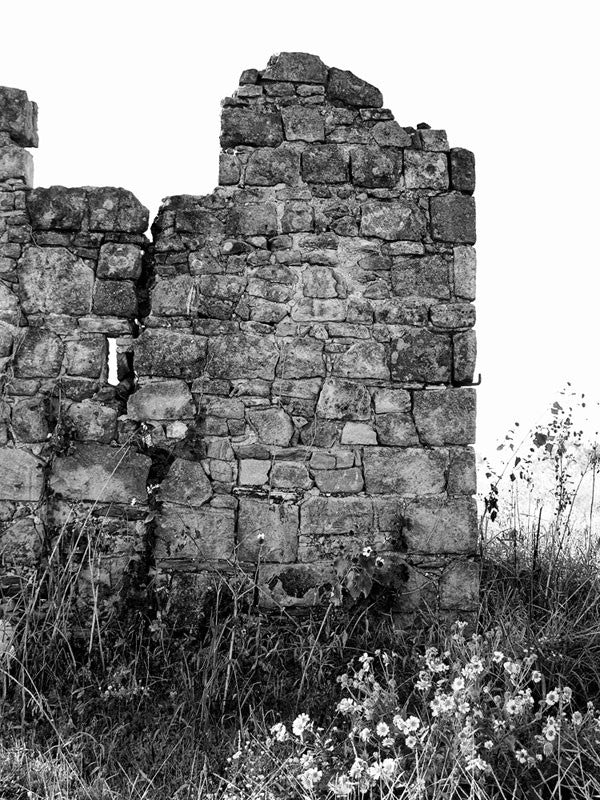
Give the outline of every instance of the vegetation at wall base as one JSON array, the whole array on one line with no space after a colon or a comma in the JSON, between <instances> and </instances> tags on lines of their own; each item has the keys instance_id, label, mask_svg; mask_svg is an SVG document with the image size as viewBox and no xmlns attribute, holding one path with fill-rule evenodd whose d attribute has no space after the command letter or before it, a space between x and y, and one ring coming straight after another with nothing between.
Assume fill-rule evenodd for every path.
<instances>
[{"instance_id":1,"label":"vegetation at wall base","mask_svg":"<svg viewBox=\"0 0 600 800\"><path fill-rule=\"evenodd\" d=\"M50 558L40 572L24 574L0 621L0 799L5 800L155 800L262 800L335 798L458 800L465 798L573 798L600 798L600 576L592 506L587 529L576 535L570 514L578 490L569 456L575 439L568 415L556 414L554 429L532 430L524 451L515 443L505 477L490 472L491 488L481 527L481 606L478 618L448 626L426 609L411 629L399 630L373 591L356 602L345 591L342 604L327 603L302 617L285 610L265 612L252 605L247 574L222 575L205 606L183 616L165 607L159 593L141 588L127 607L91 591L82 604L80 570L96 559L89 542L77 563ZM516 469L541 451L555 469L556 490L547 495L553 514L524 513L522 489L530 487L528 473ZM580 445L589 457L584 470L597 471L596 449Z\"/></svg>"}]
</instances>

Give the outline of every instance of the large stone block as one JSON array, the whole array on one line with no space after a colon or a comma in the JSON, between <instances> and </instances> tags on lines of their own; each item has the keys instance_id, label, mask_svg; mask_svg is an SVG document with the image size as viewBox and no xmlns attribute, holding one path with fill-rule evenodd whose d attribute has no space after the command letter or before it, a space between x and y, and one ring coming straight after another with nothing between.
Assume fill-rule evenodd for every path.
<instances>
[{"instance_id":1,"label":"large stone block","mask_svg":"<svg viewBox=\"0 0 600 800\"><path fill-rule=\"evenodd\" d=\"M324 141L325 136L324 129L324 119L319 109L303 106L291 106L282 109L282 113L285 136L288 141L296 141L317 142Z\"/></svg>"},{"instance_id":2,"label":"large stone block","mask_svg":"<svg viewBox=\"0 0 600 800\"><path fill-rule=\"evenodd\" d=\"M0 452L0 499L21 502L29 502L36 503L41 499L44 483L43 471L44 463L27 451L16 448L1 447Z\"/></svg>"},{"instance_id":3,"label":"large stone block","mask_svg":"<svg viewBox=\"0 0 600 800\"><path fill-rule=\"evenodd\" d=\"M129 397L127 411L129 418L134 420L141 421L151 419L156 420L189 418L195 416L195 409L190 391L186 383L181 380L166 380L146 384L140 387Z\"/></svg>"},{"instance_id":4,"label":"large stone block","mask_svg":"<svg viewBox=\"0 0 600 800\"><path fill-rule=\"evenodd\" d=\"M239 145L249 145L259 147L277 147L283 140L283 129L281 116L280 112L262 112L247 108L224 108L221 115L221 133L220 142L222 148L235 147Z\"/></svg>"},{"instance_id":5,"label":"large stone block","mask_svg":"<svg viewBox=\"0 0 600 800\"><path fill-rule=\"evenodd\" d=\"M476 288L476 252L473 247L464 245L453 248L453 257L454 287L456 296L462 299L471 300L475 300Z\"/></svg>"},{"instance_id":6,"label":"large stone block","mask_svg":"<svg viewBox=\"0 0 600 800\"><path fill-rule=\"evenodd\" d=\"M391 120L387 121L381 121L376 123L371 130L372 138L381 146L406 147L410 147L412 142L410 134L406 131L395 121Z\"/></svg>"},{"instance_id":7,"label":"large stone block","mask_svg":"<svg viewBox=\"0 0 600 800\"><path fill-rule=\"evenodd\" d=\"M318 56L300 52L284 52L271 57L267 66L262 75L263 81L290 82L308 84L326 84L328 75L328 69Z\"/></svg>"},{"instance_id":8,"label":"large stone block","mask_svg":"<svg viewBox=\"0 0 600 800\"><path fill-rule=\"evenodd\" d=\"M374 86L359 78L351 72L332 68L329 72L329 78L326 91L329 98L333 101L357 107L371 107L378 108L383 105L383 98L381 92Z\"/></svg>"},{"instance_id":9,"label":"large stone block","mask_svg":"<svg viewBox=\"0 0 600 800\"><path fill-rule=\"evenodd\" d=\"M27 246L18 264L19 286L19 293L23 310L27 314L41 313L68 314L77 316L89 313L92 307L92 298L94 282L94 272L89 262L82 260L64 247L45 247Z\"/></svg>"},{"instance_id":10,"label":"large stone block","mask_svg":"<svg viewBox=\"0 0 600 800\"><path fill-rule=\"evenodd\" d=\"M227 336L219 336L210 339L208 346L207 369L211 376L231 380L247 378L262 378L268 380L273 379L275 375L275 367L279 358L279 350L273 339L262 335L240 333Z\"/></svg>"},{"instance_id":11,"label":"large stone block","mask_svg":"<svg viewBox=\"0 0 600 800\"><path fill-rule=\"evenodd\" d=\"M408 412L401 412L397 413L377 414L375 425L377 433L377 440L380 445L411 446L418 446L420 442L412 415Z\"/></svg>"},{"instance_id":12,"label":"large stone block","mask_svg":"<svg viewBox=\"0 0 600 800\"><path fill-rule=\"evenodd\" d=\"M314 224L314 210L311 204L301 201L285 202L281 222L281 228L283 233L309 232L313 230Z\"/></svg>"},{"instance_id":13,"label":"large stone block","mask_svg":"<svg viewBox=\"0 0 600 800\"><path fill-rule=\"evenodd\" d=\"M432 228L432 235L434 239L452 242L473 244L476 240L475 213L475 202L472 197L457 193L430 198L430 205Z\"/></svg>"},{"instance_id":14,"label":"large stone block","mask_svg":"<svg viewBox=\"0 0 600 800\"><path fill-rule=\"evenodd\" d=\"M133 233L144 233L148 226L149 211L139 202L132 192L122 188L110 187L86 187L89 218L89 226L91 231L103 231L110 232L115 231Z\"/></svg>"},{"instance_id":15,"label":"large stone block","mask_svg":"<svg viewBox=\"0 0 600 800\"><path fill-rule=\"evenodd\" d=\"M70 230L79 231L83 226L83 222L86 215L87 203L85 188L68 188L61 186L52 186L45 188L35 188L27 195L27 209L33 230Z\"/></svg>"},{"instance_id":16,"label":"large stone block","mask_svg":"<svg viewBox=\"0 0 600 800\"><path fill-rule=\"evenodd\" d=\"M404 168L406 188L411 189L422 188L442 190L448 190L449 184L448 163L446 154L416 150L407 150L404 155Z\"/></svg>"},{"instance_id":17,"label":"large stone block","mask_svg":"<svg viewBox=\"0 0 600 800\"><path fill-rule=\"evenodd\" d=\"M272 203L247 203L241 206L236 206L231 209L228 220L227 229L230 235L235 236L273 236L277 234L277 213L276 206Z\"/></svg>"},{"instance_id":18,"label":"large stone block","mask_svg":"<svg viewBox=\"0 0 600 800\"><path fill-rule=\"evenodd\" d=\"M14 363L15 375L20 378L54 377L59 374L63 356L63 344L59 336L49 330L38 328L28 328L17 347Z\"/></svg>"},{"instance_id":19,"label":"large stone block","mask_svg":"<svg viewBox=\"0 0 600 800\"><path fill-rule=\"evenodd\" d=\"M389 380L390 372L384 345L374 341L361 341L351 345L345 352L335 357L333 361L332 371L336 375L347 378L378 379Z\"/></svg>"},{"instance_id":20,"label":"large stone block","mask_svg":"<svg viewBox=\"0 0 600 800\"><path fill-rule=\"evenodd\" d=\"M439 584L439 603L442 610L453 611L455 616L457 611L476 611L479 603L480 565L475 561L455 561L444 569Z\"/></svg>"},{"instance_id":21,"label":"large stone block","mask_svg":"<svg viewBox=\"0 0 600 800\"><path fill-rule=\"evenodd\" d=\"M169 468L167 475L163 480L160 487L160 496L162 500L170 503L197 508L205 504L211 497L213 493L210 482L201 464L180 458L176 458Z\"/></svg>"},{"instance_id":22,"label":"large stone block","mask_svg":"<svg viewBox=\"0 0 600 800\"><path fill-rule=\"evenodd\" d=\"M446 335L433 333L427 329L406 327L401 333L399 337L392 342L391 365L391 372L392 380L402 382L435 383L448 383L450 379L452 352L450 337Z\"/></svg>"},{"instance_id":23,"label":"large stone block","mask_svg":"<svg viewBox=\"0 0 600 800\"><path fill-rule=\"evenodd\" d=\"M454 148L450 150L450 169L452 189L471 194L475 189L475 160L474 155L471 151L461 148Z\"/></svg>"},{"instance_id":24,"label":"large stone block","mask_svg":"<svg viewBox=\"0 0 600 800\"><path fill-rule=\"evenodd\" d=\"M390 188L395 185L397 178L397 172L396 159L392 157L381 148L373 146L353 148L350 152L352 181L355 185L371 188Z\"/></svg>"},{"instance_id":25,"label":"large stone block","mask_svg":"<svg viewBox=\"0 0 600 800\"><path fill-rule=\"evenodd\" d=\"M29 100L26 92L15 88L1 86L0 91L0 131L7 132L13 141L21 147L38 147L37 123L37 104Z\"/></svg>"},{"instance_id":26,"label":"large stone block","mask_svg":"<svg viewBox=\"0 0 600 800\"><path fill-rule=\"evenodd\" d=\"M271 445L276 445L284 447L289 445L294 429L292 422L288 414L281 408L274 407L265 409L258 409L248 410L247 415L250 423L256 432L259 441L264 444Z\"/></svg>"},{"instance_id":27,"label":"large stone block","mask_svg":"<svg viewBox=\"0 0 600 800\"><path fill-rule=\"evenodd\" d=\"M302 535L320 536L327 535L368 535L373 529L374 520L372 499L365 497L328 497L312 496L303 502L300 507L300 531Z\"/></svg>"},{"instance_id":28,"label":"large stone block","mask_svg":"<svg viewBox=\"0 0 600 800\"><path fill-rule=\"evenodd\" d=\"M126 504L145 503L147 499L146 484L151 464L151 459L134 451L129 447L115 447L94 443L82 443L73 445L68 455L58 456L54 461L49 480L49 487L55 493L65 498L77 501L85 501Z\"/></svg>"},{"instance_id":29,"label":"large stone block","mask_svg":"<svg viewBox=\"0 0 600 800\"><path fill-rule=\"evenodd\" d=\"M427 450L412 448L373 447L364 451L364 468L367 493L376 494L394 493L404 497L440 494L446 490L446 473L449 461L448 451L444 449Z\"/></svg>"},{"instance_id":30,"label":"large stone block","mask_svg":"<svg viewBox=\"0 0 600 800\"><path fill-rule=\"evenodd\" d=\"M82 441L93 441L108 444L117 437L117 410L98 402L88 399L81 402L72 403L64 412L65 420L73 434L73 438Z\"/></svg>"},{"instance_id":31,"label":"large stone block","mask_svg":"<svg viewBox=\"0 0 600 800\"><path fill-rule=\"evenodd\" d=\"M33 182L33 159L30 153L15 145L0 146L0 182L11 180L16 180L21 181L27 186L32 186Z\"/></svg>"},{"instance_id":32,"label":"large stone block","mask_svg":"<svg viewBox=\"0 0 600 800\"><path fill-rule=\"evenodd\" d=\"M0 523L0 560L3 565L6 574L8 566L14 567L19 566L29 570L37 566L38 560L42 554L44 546L44 528L39 519L30 516L14 519L4 524Z\"/></svg>"},{"instance_id":33,"label":"large stone block","mask_svg":"<svg viewBox=\"0 0 600 800\"><path fill-rule=\"evenodd\" d=\"M476 400L475 391L470 388L449 388L444 390L416 391L413 395L413 414L420 438L423 443L429 445L441 445L448 444L461 445L474 443L475 439L476 407Z\"/></svg>"},{"instance_id":34,"label":"large stone block","mask_svg":"<svg viewBox=\"0 0 600 800\"><path fill-rule=\"evenodd\" d=\"M394 200L385 202L377 200L370 200L362 204L361 235L366 237L371 236L390 241L395 240L409 240L418 241L422 239L425 233L426 225L425 215L414 202L406 200Z\"/></svg>"},{"instance_id":35,"label":"large stone block","mask_svg":"<svg viewBox=\"0 0 600 800\"><path fill-rule=\"evenodd\" d=\"M299 154L293 150L266 148L254 150L250 155L245 172L245 183L251 185L272 186L280 183L293 184L299 180L300 160Z\"/></svg>"},{"instance_id":36,"label":"large stone block","mask_svg":"<svg viewBox=\"0 0 600 800\"><path fill-rule=\"evenodd\" d=\"M142 266L142 251L140 247L132 244L123 244L115 242L110 242L101 246L97 270L98 278L136 280L140 277Z\"/></svg>"},{"instance_id":37,"label":"large stone block","mask_svg":"<svg viewBox=\"0 0 600 800\"><path fill-rule=\"evenodd\" d=\"M271 503L266 499L262 500L242 498L239 503L238 522L238 557L241 561L289 563L296 560L298 548L298 506L292 505Z\"/></svg>"},{"instance_id":38,"label":"large stone block","mask_svg":"<svg viewBox=\"0 0 600 800\"><path fill-rule=\"evenodd\" d=\"M206 339L187 332L160 328L152 329L147 327L134 344L135 367L138 374L146 376L169 377L178 377L188 379L192 379L201 375L204 369L206 360Z\"/></svg>"},{"instance_id":39,"label":"large stone block","mask_svg":"<svg viewBox=\"0 0 600 800\"><path fill-rule=\"evenodd\" d=\"M452 303L439 303L431 306L430 311L430 315L431 323L438 328L451 329L471 327L475 324L476 315L474 306L468 303L462 302L456 302Z\"/></svg>"},{"instance_id":40,"label":"large stone block","mask_svg":"<svg viewBox=\"0 0 600 800\"><path fill-rule=\"evenodd\" d=\"M93 312L99 315L119 316L133 318L137 317L137 298L133 282L118 280L100 280L96 282L93 303Z\"/></svg>"},{"instance_id":41,"label":"large stone block","mask_svg":"<svg viewBox=\"0 0 600 800\"><path fill-rule=\"evenodd\" d=\"M336 144L309 145L302 153L302 176L305 181L313 183L345 183L348 179L348 156L341 147Z\"/></svg>"},{"instance_id":42,"label":"large stone block","mask_svg":"<svg viewBox=\"0 0 600 800\"><path fill-rule=\"evenodd\" d=\"M477 478L475 452L472 447L458 447L454 448L450 448L450 460L447 491L449 496L460 495L472 495L476 493L477 489Z\"/></svg>"},{"instance_id":43,"label":"large stone block","mask_svg":"<svg viewBox=\"0 0 600 800\"><path fill-rule=\"evenodd\" d=\"M108 350L106 337L100 334L80 334L75 338L67 339L65 343L65 370L68 375L91 378L98 378L107 364Z\"/></svg>"},{"instance_id":44,"label":"large stone block","mask_svg":"<svg viewBox=\"0 0 600 800\"><path fill-rule=\"evenodd\" d=\"M49 432L48 417L48 407L45 398L35 397L15 400L12 409L12 431L17 442L42 442L46 440Z\"/></svg>"},{"instance_id":45,"label":"large stone block","mask_svg":"<svg viewBox=\"0 0 600 800\"><path fill-rule=\"evenodd\" d=\"M235 545L235 514L234 509L205 507L189 509L183 506L165 503L157 520L155 552L155 559L159 566L175 566L179 563L189 566L194 563L202 563L218 560L227 560L233 558Z\"/></svg>"},{"instance_id":46,"label":"large stone block","mask_svg":"<svg viewBox=\"0 0 600 800\"><path fill-rule=\"evenodd\" d=\"M3 283L0 283L0 321L12 326L18 325L20 318L20 311L18 298L11 288Z\"/></svg>"},{"instance_id":47,"label":"large stone block","mask_svg":"<svg viewBox=\"0 0 600 800\"><path fill-rule=\"evenodd\" d=\"M362 471L359 467L351 467L346 469L314 470L315 483L321 492L332 494L355 494L362 491L364 487Z\"/></svg>"},{"instance_id":48,"label":"large stone block","mask_svg":"<svg viewBox=\"0 0 600 800\"><path fill-rule=\"evenodd\" d=\"M453 336L453 381L456 383L469 383L473 381L477 355L476 333L471 330Z\"/></svg>"},{"instance_id":49,"label":"large stone block","mask_svg":"<svg viewBox=\"0 0 600 800\"><path fill-rule=\"evenodd\" d=\"M416 296L421 297L432 297L442 299L450 299L450 280L448 264L442 256L425 256L418 258L395 258L391 273L392 289L395 294L404 297Z\"/></svg>"},{"instance_id":50,"label":"large stone block","mask_svg":"<svg viewBox=\"0 0 600 800\"><path fill-rule=\"evenodd\" d=\"M283 341L281 357L279 361L277 373L280 377L289 379L325 376L325 365L323 355L323 342L316 339L301 337L294 337Z\"/></svg>"},{"instance_id":51,"label":"large stone block","mask_svg":"<svg viewBox=\"0 0 600 800\"><path fill-rule=\"evenodd\" d=\"M317 406L317 414L324 419L351 420L364 420L369 419L371 412L371 400L369 392L364 385L339 378L328 378L324 383Z\"/></svg>"}]
</instances>

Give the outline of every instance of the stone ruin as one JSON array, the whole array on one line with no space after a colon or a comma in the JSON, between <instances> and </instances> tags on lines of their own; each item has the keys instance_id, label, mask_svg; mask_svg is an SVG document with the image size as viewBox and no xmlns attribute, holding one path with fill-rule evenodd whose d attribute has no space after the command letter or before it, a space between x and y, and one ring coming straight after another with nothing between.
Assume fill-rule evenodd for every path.
<instances>
[{"instance_id":1,"label":"stone ruin","mask_svg":"<svg viewBox=\"0 0 600 800\"><path fill-rule=\"evenodd\" d=\"M167 197L147 238L148 212L127 189L107 187L33 188L31 147L37 147L36 107L21 90L0 87L0 586L4 600L58 540L78 546L83 531L97 554L94 579L109 592L120 591L133 564L142 565L168 599L198 603L215 575L239 566L253 574L264 607L306 607L318 602L334 583L336 557L371 547L379 556L374 577L393 586L394 610L410 617L424 602L443 612L466 612L476 607L478 586L474 443L475 259L474 157L468 150L449 147L445 131L399 126L374 86L309 54L283 53L271 58L265 71L245 70L234 94L223 101L219 186L211 195ZM109 353L116 353L117 377L109 382Z\"/></svg>"}]
</instances>

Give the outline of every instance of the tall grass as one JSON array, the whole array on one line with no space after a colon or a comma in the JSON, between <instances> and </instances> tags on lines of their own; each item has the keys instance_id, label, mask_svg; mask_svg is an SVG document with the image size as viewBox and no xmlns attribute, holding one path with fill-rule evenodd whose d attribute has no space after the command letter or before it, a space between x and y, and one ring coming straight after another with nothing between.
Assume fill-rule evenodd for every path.
<instances>
[{"instance_id":1,"label":"tall grass","mask_svg":"<svg viewBox=\"0 0 600 800\"><path fill-rule=\"evenodd\" d=\"M2 800L95 798L136 800L364 797L375 798L600 798L600 750L597 716L587 703L600 704L600 578L593 510L583 531L572 527L582 471L594 481L598 466L595 449L577 437L567 414L555 409L550 420L518 441L508 438L506 469L489 472L481 524L481 609L471 631L445 626L425 613L412 630L399 631L370 594L366 600L322 607L301 618L283 609L267 613L253 605L252 576L238 569L218 576L205 606L193 615L165 609L151 586L139 588L134 604L108 602L99 590L81 593L83 571L92 576L99 561L93 537L81 536L77 559L64 556L73 551L66 530L61 532L43 568L24 578L18 594L3 600L4 616L0 623L0 796ZM534 500L536 459L552 470L554 486L544 497L545 510ZM524 706L514 718L505 709Z\"/></svg>"}]
</instances>

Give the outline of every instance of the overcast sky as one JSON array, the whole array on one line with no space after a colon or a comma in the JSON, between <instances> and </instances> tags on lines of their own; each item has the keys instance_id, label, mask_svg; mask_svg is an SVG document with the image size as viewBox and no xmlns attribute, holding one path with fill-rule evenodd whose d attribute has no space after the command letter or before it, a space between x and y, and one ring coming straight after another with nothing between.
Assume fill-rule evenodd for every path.
<instances>
[{"instance_id":1,"label":"overcast sky","mask_svg":"<svg viewBox=\"0 0 600 800\"><path fill-rule=\"evenodd\" d=\"M600 176L598 78L598 4L595 0L495 2L460 0L337 2L325 0L278 0L211 2L105 0L101 3L31 0L3 4L1 16L0 84L24 89L39 106L40 147L35 153L35 185L116 185L131 189L155 216L161 197L180 193L207 194L216 186L220 100L233 91L243 68L264 68L272 52L300 50L318 54L328 65L350 70L379 87L400 124L413 125L423 121L447 129L451 145L473 149L477 159L478 263L479 417L478 449L489 453L515 419L526 425L541 417L566 381L589 396L593 428L599 427L600 369L598 229Z\"/></svg>"}]
</instances>

